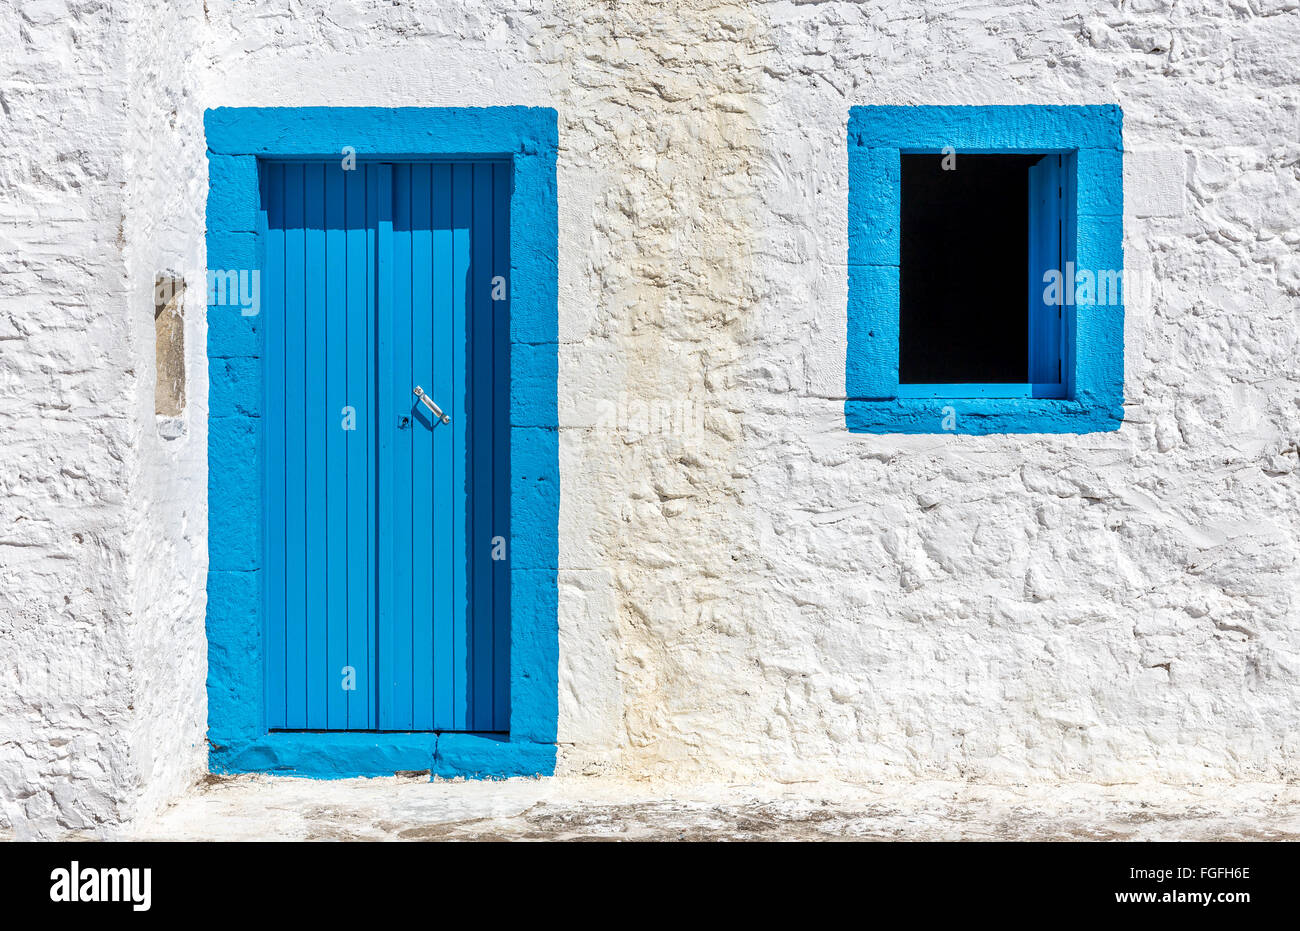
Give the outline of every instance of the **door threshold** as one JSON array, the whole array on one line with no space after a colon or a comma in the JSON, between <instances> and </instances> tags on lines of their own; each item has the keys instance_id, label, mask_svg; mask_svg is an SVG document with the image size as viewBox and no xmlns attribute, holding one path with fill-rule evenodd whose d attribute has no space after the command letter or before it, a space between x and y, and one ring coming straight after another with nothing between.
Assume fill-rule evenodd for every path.
<instances>
[{"instance_id":1,"label":"door threshold","mask_svg":"<svg viewBox=\"0 0 1300 931\"><path fill-rule=\"evenodd\" d=\"M258 737L226 744L211 743L208 766L213 773L255 772L317 778L339 778L384 776L427 771L434 777L499 778L552 775L555 764L557 745L500 732L270 731Z\"/></svg>"},{"instance_id":2,"label":"door threshold","mask_svg":"<svg viewBox=\"0 0 1300 931\"><path fill-rule=\"evenodd\" d=\"M267 733L274 734L429 734L435 735L444 734L450 735L455 734L469 736L479 736L498 739L509 739L509 731L435 729L314 729L270 728Z\"/></svg>"}]
</instances>

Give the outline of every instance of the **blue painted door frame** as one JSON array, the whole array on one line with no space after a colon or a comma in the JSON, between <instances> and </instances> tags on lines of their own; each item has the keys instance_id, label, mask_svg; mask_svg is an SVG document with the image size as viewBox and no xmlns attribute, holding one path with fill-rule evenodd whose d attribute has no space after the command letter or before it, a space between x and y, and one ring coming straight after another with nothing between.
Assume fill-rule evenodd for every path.
<instances>
[{"instance_id":1,"label":"blue painted door frame","mask_svg":"<svg viewBox=\"0 0 1300 931\"><path fill-rule=\"evenodd\" d=\"M261 277L262 306L251 308L209 288L209 760L214 772L263 771L332 777L426 769L437 775L495 776L550 773L554 768L557 692L558 432L557 413L555 114L553 110L509 107L479 109L261 108L209 110L205 122L209 147L208 262L210 279L234 272ZM290 642L267 635L291 614L273 608L292 572L301 577L302 689L277 677ZM346 665L365 681L341 701L331 690ZM411 392L417 382L451 417L440 424ZM295 199L285 174L323 196ZM286 522L276 500L291 500L304 519ZM356 407L355 431L337 429L347 407ZM458 539L481 560L448 554ZM354 172L341 170L348 148L359 155ZM275 380L300 358L288 386ZM301 293L298 309L273 298ZM293 248L305 261L274 261ZM477 464L489 463L475 494ZM448 555L448 579L434 573ZM303 221L283 222L297 208Z\"/></svg>"}]
</instances>

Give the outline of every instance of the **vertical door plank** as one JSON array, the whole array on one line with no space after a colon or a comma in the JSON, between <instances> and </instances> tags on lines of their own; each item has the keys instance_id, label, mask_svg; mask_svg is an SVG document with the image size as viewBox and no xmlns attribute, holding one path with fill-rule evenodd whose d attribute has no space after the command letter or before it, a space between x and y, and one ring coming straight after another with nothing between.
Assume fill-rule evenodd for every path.
<instances>
[{"instance_id":1,"label":"vertical door plank","mask_svg":"<svg viewBox=\"0 0 1300 931\"><path fill-rule=\"evenodd\" d=\"M454 673L453 616L455 611L452 514L455 496L452 474L452 459L455 435L464 436L464 411L454 406L454 393L453 251L451 184L451 165L436 164L431 167L432 287L432 390L436 400L452 417L451 424L438 426L432 433L433 541L432 563L435 570L433 591L434 729L445 730L454 727Z\"/></svg>"},{"instance_id":2,"label":"vertical door plank","mask_svg":"<svg viewBox=\"0 0 1300 931\"><path fill-rule=\"evenodd\" d=\"M378 495L380 512L376 521L379 607L377 622L378 725L380 729L395 729L397 725L392 694L397 665L394 624L395 573L395 522L392 516L397 504L393 484L398 437L406 431L397 429L397 418L403 413L394 399L392 367L396 352L393 342L393 254L394 248L392 166L380 165L378 171L377 275L377 324L376 383L378 387Z\"/></svg>"},{"instance_id":3,"label":"vertical door plank","mask_svg":"<svg viewBox=\"0 0 1300 931\"><path fill-rule=\"evenodd\" d=\"M454 408L461 416L453 415L453 424L461 423L461 429L455 430L452 466L451 500L453 513L452 555L454 609L452 621L453 629L455 688L454 729L463 730L473 727L469 717L471 682L468 619L470 605L468 551L466 544L470 501L467 468L470 421L473 415L469 405L468 384L468 331L470 308L467 303L467 281L470 265L470 230L472 207L472 165L457 162L452 167L452 312L453 332L451 346L453 372Z\"/></svg>"},{"instance_id":4,"label":"vertical door plank","mask_svg":"<svg viewBox=\"0 0 1300 931\"><path fill-rule=\"evenodd\" d=\"M373 568L369 519L370 489L374 475L371 462L373 411L369 375L371 345L367 324L372 298L368 290L373 281L373 243L367 241L367 166L359 165L355 170L344 172L344 198L345 274L347 307L344 342L345 386L344 403L355 412L355 430L341 432L345 446L347 601L347 665L353 670L354 688L347 692L346 728L363 729L374 726L370 697L373 689L371 636Z\"/></svg>"},{"instance_id":5,"label":"vertical door plank","mask_svg":"<svg viewBox=\"0 0 1300 931\"><path fill-rule=\"evenodd\" d=\"M285 412L286 532L285 536L286 636L286 728L302 729L307 726L307 643L305 487L304 477L307 471L305 425L305 297L306 247L303 179L303 165L285 165L285 355L286 375L284 393Z\"/></svg>"},{"instance_id":6,"label":"vertical door plank","mask_svg":"<svg viewBox=\"0 0 1300 931\"><path fill-rule=\"evenodd\" d=\"M367 168L366 191L366 227L368 267L366 334L366 383L369 394L370 416L368 458L370 477L367 487L367 542L371 567L370 577L368 643L371 657L368 669L372 685L369 695L371 728L380 728L379 696L380 686L380 592L385 580L379 549L381 497L380 452L384 437L380 403L380 368L379 364L381 315L380 294L386 287L380 266L380 230L383 219L391 222L391 167L386 165L374 165Z\"/></svg>"},{"instance_id":7,"label":"vertical door plank","mask_svg":"<svg viewBox=\"0 0 1300 931\"><path fill-rule=\"evenodd\" d=\"M325 519L326 479L325 302L324 169L321 163L312 163L304 167L304 191L306 254L305 289L305 377L300 406L305 415L306 445L305 470L298 479L305 486L306 598L306 644L307 728L314 729L327 727L325 683L327 629L326 622L326 526Z\"/></svg>"},{"instance_id":8,"label":"vertical door plank","mask_svg":"<svg viewBox=\"0 0 1300 931\"><path fill-rule=\"evenodd\" d=\"M326 554L326 624L327 632L325 674L326 728L346 729L348 710L343 667L348 666L348 587L357 570L348 560L348 516L347 435L344 409L347 405L348 302L345 200L345 174L338 162L328 162L324 168L325 284L325 317L326 369L323 387L325 395Z\"/></svg>"},{"instance_id":9,"label":"vertical door plank","mask_svg":"<svg viewBox=\"0 0 1300 931\"><path fill-rule=\"evenodd\" d=\"M266 453L266 621L267 625L266 694L267 727L273 729L285 728L286 607L285 602L285 378L285 176L283 164L265 161L262 166L267 214L266 265L264 277L263 321L265 338L264 359L265 420L263 424Z\"/></svg>"},{"instance_id":10,"label":"vertical door plank","mask_svg":"<svg viewBox=\"0 0 1300 931\"><path fill-rule=\"evenodd\" d=\"M512 539L510 524L510 310L509 203L511 187L510 163L493 164L492 257L491 278L504 278L504 300L491 300L493 363L492 407L493 440L492 471L493 529L510 547ZM492 729L498 731L509 730L510 660L510 553L507 548L504 560L490 562L493 579L493 702Z\"/></svg>"},{"instance_id":11,"label":"vertical door plank","mask_svg":"<svg viewBox=\"0 0 1300 931\"><path fill-rule=\"evenodd\" d=\"M407 427L396 431L393 452L393 469L388 473L393 502L390 517L391 533L385 538L393 547L392 648L394 655L392 684L390 694L390 720L394 727L405 730L413 727L412 686L414 655L412 649L414 614L412 608L412 486L414 478L414 438L418 425L413 389L411 323L412 243L410 165L400 164L392 167L393 198L391 352L381 358L381 365L388 365L391 380L394 417L407 417Z\"/></svg>"},{"instance_id":12,"label":"vertical door plank","mask_svg":"<svg viewBox=\"0 0 1300 931\"><path fill-rule=\"evenodd\" d=\"M433 434L445 428L422 403L416 403L412 427L412 486L411 490L412 540L410 551L412 582L412 728L429 731L433 726L433 680L434 658L433 631L433 591L435 574L440 570L433 560L433 501L434 491ZM430 165L411 165L410 171L411 267L411 380L423 388L440 405L446 402L438 397L433 376L433 330L431 186Z\"/></svg>"},{"instance_id":13,"label":"vertical door plank","mask_svg":"<svg viewBox=\"0 0 1300 931\"><path fill-rule=\"evenodd\" d=\"M491 281L492 261L492 166L477 162L473 167L473 202L470 291L468 302L472 324L469 346L471 357L471 393L470 404L472 525L468 543L473 582L471 604L472 624L473 680L471 728L484 731L492 729L493 684L492 679L492 622L494 613L491 550L496 531L493 520L492 497L492 454L493 428L492 417L493 365Z\"/></svg>"}]
</instances>

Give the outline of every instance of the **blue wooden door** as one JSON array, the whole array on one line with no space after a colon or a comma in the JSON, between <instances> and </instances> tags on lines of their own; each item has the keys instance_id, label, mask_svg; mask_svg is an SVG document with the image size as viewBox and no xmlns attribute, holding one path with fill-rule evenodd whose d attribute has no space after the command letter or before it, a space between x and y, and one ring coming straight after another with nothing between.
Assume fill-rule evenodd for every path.
<instances>
[{"instance_id":1,"label":"blue wooden door","mask_svg":"<svg viewBox=\"0 0 1300 931\"><path fill-rule=\"evenodd\" d=\"M504 162L366 163L344 171L338 162L267 163L263 167L266 249L264 282L266 407L267 722L272 730L506 731L509 717L509 435L508 240L509 164Z\"/></svg>"}]
</instances>

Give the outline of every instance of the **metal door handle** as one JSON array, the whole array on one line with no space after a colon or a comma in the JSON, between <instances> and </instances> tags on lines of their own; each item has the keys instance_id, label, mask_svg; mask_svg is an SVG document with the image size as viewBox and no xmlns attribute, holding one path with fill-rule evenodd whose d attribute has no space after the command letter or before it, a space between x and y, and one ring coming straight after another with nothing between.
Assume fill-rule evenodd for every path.
<instances>
[{"instance_id":1,"label":"metal door handle","mask_svg":"<svg viewBox=\"0 0 1300 931\"><path fill-rule=\"evenodd\" d=\"M442 411L442 410L423 390L421 386L416 386L413 390L413 394L428 407L431 412L439 419L441 423L446 424L450 423L450 416Z\"/></svg>"}]
</instances>

